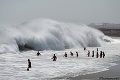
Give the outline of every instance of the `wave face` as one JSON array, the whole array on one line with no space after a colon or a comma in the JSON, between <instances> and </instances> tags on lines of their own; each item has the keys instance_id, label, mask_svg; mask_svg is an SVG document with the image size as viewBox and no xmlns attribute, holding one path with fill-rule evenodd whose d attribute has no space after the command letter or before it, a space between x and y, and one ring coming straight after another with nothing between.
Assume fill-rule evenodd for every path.
<instances>
[{"instance_id":1,"label":"wave face","mask_svg":"<svg viewBox=\"0 0 120 80\"><path fill-rule=\"evenodd\" d=\"M12 52L16 52L20 50L55 50L61 50L73 48L78 47L96 47L101 46L101 42L103 38L104 34L101 32L95 29L91 28L87 26L81 26L70 23L65 23L52 20L46 19L39 19L29 22L25 22L19 25L13 26L0 25L0 38L1 36L0 43L0 53Z\"/></svg>"}]
</instances>

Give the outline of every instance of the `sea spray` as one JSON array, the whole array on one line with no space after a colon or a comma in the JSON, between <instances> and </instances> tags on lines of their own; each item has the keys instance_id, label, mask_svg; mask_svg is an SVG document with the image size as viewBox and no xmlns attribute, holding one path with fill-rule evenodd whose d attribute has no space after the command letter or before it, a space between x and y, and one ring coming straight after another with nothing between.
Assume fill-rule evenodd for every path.
<instances>
[{"instance_id":1,"label":"sea spray","mask_svg":"<svg viewBox=\"0 0 120 80\"><path fill-rule=\"evenodd\" d=\"M71 23L65 23L52 20L48 19L39 19L28 22L25 22L21 24L12 26L0 25L0 38L1 36L0 45L0 53L11 52L15 52L21 50L61 50L73 48L78 47L96 47L101 46L101 43L103 39L104 35L103 33L98 30L92 28L85 25L83 26L76 25Z\"/></svg>"}]
</instances>

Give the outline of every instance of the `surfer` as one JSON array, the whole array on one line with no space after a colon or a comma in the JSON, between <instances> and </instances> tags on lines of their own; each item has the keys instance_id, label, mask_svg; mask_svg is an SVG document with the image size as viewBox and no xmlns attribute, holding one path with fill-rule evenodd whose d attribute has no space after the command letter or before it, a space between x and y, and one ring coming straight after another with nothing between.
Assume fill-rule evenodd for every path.
<instances>
[{"instance_id":1,"label":"surfer","mask_svg":"<svg viewBox=\"0 0 120 80\"><path fill-rule=\"evenodd\" d=\"M37 56L41 55L38 50Z\"/></svg>"},{"instance_id":2,"label":"surfer","mask_svg":"<svg viewBox=\"0 0 120 80\"><path fill-rule=\"evenodd\" d=\"M54 61L58 60L57 59L56 55L54 53L53 59L52 57L53 61Z\"/></svg>"},{"instance_id":3,"label":"surfer","mask_svg":"<svg viewBox=\"0 0 120 80\"><path fill-rule=\"evenodd\" d=\"M67 53L65 51L64 57L67 57Z\"/></svg>"}]
</instances>

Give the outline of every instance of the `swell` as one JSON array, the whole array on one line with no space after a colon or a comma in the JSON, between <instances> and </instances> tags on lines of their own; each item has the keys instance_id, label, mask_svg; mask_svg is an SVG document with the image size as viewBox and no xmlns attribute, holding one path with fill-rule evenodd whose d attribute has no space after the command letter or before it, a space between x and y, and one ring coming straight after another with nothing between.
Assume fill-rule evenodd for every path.
<instances>
[{"instance_id":1,"label":"swell","mask_svg":"<svg viewBox=\"0 0 120 80\"><path fill-rule=\"evenodd\" d=\"M9 52L14 52L24 50L61 50L73 48L78 47L96 47L101 46L101 43L103 39L104 35L103 33L98 30L92 28L84 25L85 26L80 26L75 24L69 23L65 23L52 20L48 19L39 19L28 22L25 22L21 24L12 26L0 25L0 37L2 37L2 39L0 41L0 53Z\"/></svg>"}]
</instances>

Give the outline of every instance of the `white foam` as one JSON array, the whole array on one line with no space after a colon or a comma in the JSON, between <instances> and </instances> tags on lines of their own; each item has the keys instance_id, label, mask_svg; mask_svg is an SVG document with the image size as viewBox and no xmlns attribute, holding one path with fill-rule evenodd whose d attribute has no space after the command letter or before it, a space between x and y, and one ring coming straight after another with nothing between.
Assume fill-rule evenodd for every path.
<instances>
[{"instance_id":1,"label":"white foam","mask_svg":"<svg viewBox=\"0 0 120 80\"><path fill-rule=\"evenodd\" d=\"M104 36L105 35L101 32L95 29L91 28L87 26L79 26L71 23L67 23L59 22L47 19L38 19L30 22L26 22L19 25L13 26L4 25L0 25L0 37L2 37L2 39L0 41L0 52L15 52L19 50L18 47L20 46L25 47L36 50L61 50L68 49L76 47L85 47L92 46L90 47L97 46L101 46L102 39ZM4 44L4 48L3 46Z\"/></svg>"},{"instance_id":2,"label":"white foam","mask_svg":"<svg viewBox=\"0 0 120 80\"><path fill-rule=\"evenodd\" d=\"M12 79L24 80L29 79L27 80L36 79L41 79L45 80L57 77L65 77L63 78L71 77L79 75L82 75L94 73L102 71L108 70L109 67L117 65L116 64L112 62L116 61L119 57L115 55L120 55L119 52L120 50L118 49L120 45L116 44L105 44L105 46L104 47L100 47L99 50L105 51L106 56L105 56L104 60L103 58L97 58L87 57L87 51L84 51L83 48L69 49L62 51L55 51L49 50L45 51L41 51L39 52L43 55L39 56L36 56L37 51L33 51L21 52L19 55L18 53L14 54L13 53L1 54L1 60L3 61L0 61L0 78L3 79L8 79L14 80ZM29 72L25 69L27 69L27 61L28 57L31 61L32 63L32 67ZM54 62L51 58L52 58L53 54L57 54L55 55L59 58L56 59L58 60ZM96 54L96 47L89 47L86 49L91 51L94 50ZM66 51L68 53L68 57L67 58L63 57L63 56ZM74 56L72 57L70 56L70 52L71 50L74 54ZM79 55L78 59L75 54L76 51L78 51ZM114 55L113 53L114 51ZM114 48L115 47L117 48Z\"/></svg>"},{"instance_id":3,"label":"white foam","mask_svg":"<svg viewBox=\"0 0 120 80\"><path fill-rule=\"evenodd\" d=\"M120 39L113 39L113 43L116 44L120 44Z\"/></svg>"}]
</instances>

